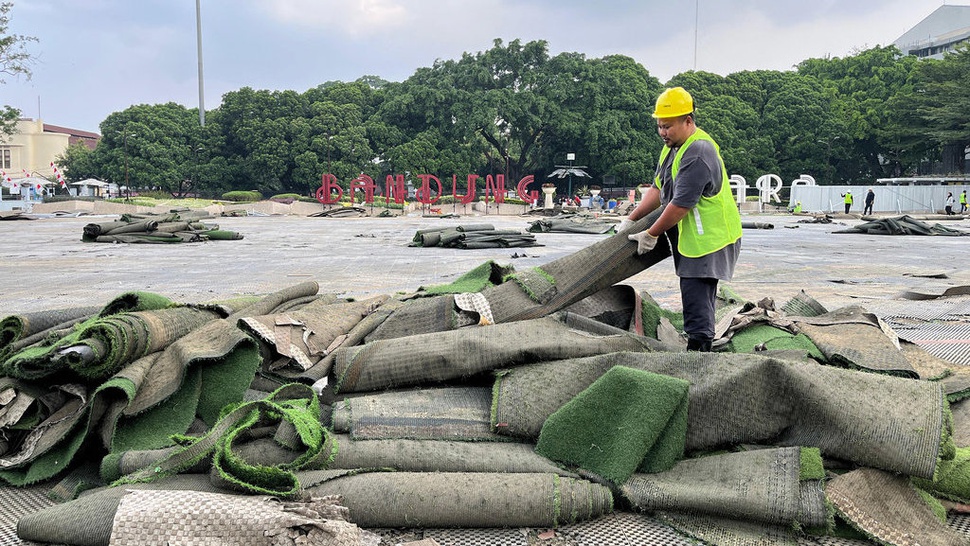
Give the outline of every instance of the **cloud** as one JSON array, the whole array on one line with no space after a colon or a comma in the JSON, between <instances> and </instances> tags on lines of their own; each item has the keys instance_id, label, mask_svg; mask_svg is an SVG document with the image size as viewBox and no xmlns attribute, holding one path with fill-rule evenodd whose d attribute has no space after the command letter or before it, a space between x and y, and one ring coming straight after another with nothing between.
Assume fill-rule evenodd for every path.
<instances>
[{"instance_id":1,"label":"cloud","mask_svg":"<svg viewBox=\"0 0 970 546\"><path fill-rule=\"evenodd\" d=\"M382 32L405 27L412 23L412 13L400 0L275 0L270 2L260 0L251 4L257 9L264 11L271 18L280 23L297 27L333 30L345 35L357 37L374 32Z\"/></svg>"}]
</instances>

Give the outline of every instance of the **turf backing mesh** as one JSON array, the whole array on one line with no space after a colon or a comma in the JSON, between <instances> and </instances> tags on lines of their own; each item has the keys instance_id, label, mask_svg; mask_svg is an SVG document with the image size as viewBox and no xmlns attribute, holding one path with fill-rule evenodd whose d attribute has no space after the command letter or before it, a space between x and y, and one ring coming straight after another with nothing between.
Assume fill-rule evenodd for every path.
<instances>
[{"instance_id":1,"label":"turf backing mesh","mask_svg":"<svg viewBox=\"0 0 970 546\"><path fill-rule=\"evenodd\" d=\"M348 475L314 484L304 479L309 493L316 496L340 495L350 511L351 520L363 527L509 527L554 527L595 518L613 510L613 498L609 488L587 481L563 477L553 474L431 473L380 472Z\"/></svg>"},{"instance_id":2,"label":"turf backing mesh","mask_svg":"<svg viewBox=\"0 0 970 546\"><path fill-rule=\"evenodd\" d=\"M336 432L348 433L355 439L438 439L474 441L506 441L511 439L491 431L489 419L490 395L489 389L476 387L454 387L446 388L386 392L349 398L334 406L333 427Z\"/></svg>"},{"instance_id":3,"label":"turf backing mesh","mask_svg":"<svg viewBox=\"0 0 970 546\"><path fill-rule=\"evenodd\" d=\"M337 392L361 392L426 384L470 377L499 367L622 351L648 350L646 341L620 330L602 334L606 327L597 328L598 332L581 329L578 321L567 324L564 317L553 316L517 323L500 324L409 336L372 342L356 346L337 349L334 359L334 372Z\"/></svg>"},{"instance_id":4,"label":"turf backing mesh","mask_svg":"<svg viewBox=\"0 0 970 546\"><path fill-rule=\"evenodd\" d=\"M931 479L940 457L953 457L945 398L938 384L755 355L735 354L661 353L619 353L525 366L501 372L494 385L493 423L501 434L536 439L546 419L613 366L620 365L684 379L690 383L687 451L748 443L765 443L819 447L825 456L849 460L864 465Z\"/></svg>"}]
</instances>

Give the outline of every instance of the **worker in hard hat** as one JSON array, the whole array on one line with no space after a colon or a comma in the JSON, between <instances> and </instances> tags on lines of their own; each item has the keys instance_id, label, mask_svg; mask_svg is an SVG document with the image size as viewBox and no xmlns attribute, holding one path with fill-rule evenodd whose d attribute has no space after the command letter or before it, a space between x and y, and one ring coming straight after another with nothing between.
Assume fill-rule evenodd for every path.
<instances>
[{"instance_id":1,"label":"worker in hard hat","mask_svg":"<svg viewBox=\"0 0 970 546\"><path fill-rule=\"evenodd\" d=\"M844 200L844 210L845 214L849 214L853 201L853 197L851 191L847 190L844 194L840 194Z\"/></svg>"},{"instance_id":2,"label":"worker in hard hat","mask_svg":"<svg viewBox=\"0 0 970 546\"><path fill-rule=\"evenodd\" d=\"M715 329L715 304L718 282L731 280L740 253L742 232L739 212L730 188L729 178L717 144L708 133L695 125L694 100L684 88L676 87L664 91L657 99L653 116L656 120L658 132L664 144L656 170L654 184L648 188L639 204L620 225L618 231L626 231L635 222L659 207L664 206L662 213L647 230L627 236L638 243L638 254L644 254L652 250L663 236L671 246L676 273L679 277L687 350L711 352Z\"/></svg>"}]
</instances>

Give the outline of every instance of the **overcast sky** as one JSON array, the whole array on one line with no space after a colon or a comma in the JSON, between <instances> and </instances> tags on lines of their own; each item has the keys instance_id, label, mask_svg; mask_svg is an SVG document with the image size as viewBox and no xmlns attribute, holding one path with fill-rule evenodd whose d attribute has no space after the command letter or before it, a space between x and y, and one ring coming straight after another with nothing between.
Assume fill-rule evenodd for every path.
<instances>
[{"instance_id":1,"label":"overcast sky","mask_svg":"<svg viewBox=\"0 0 970 546\"><path fill-rule=\"evenodd\" d=\"M494 39L547 40L551 55L576 51L591 59L619 53L634 58L662 82L683 71L694 69L722 74L755 69L789 70L802 60L815 57L844 57L865 48L890 44L941 5L967 2L930 0L500 0L201 0L205 109L217 108L224 93L242 88L304 91L327 81L351 81L368 74L399 82L438 59L458 59L462 53L490 50ZM196 7L195 0L13 0L8 32L37 37L28 49L36 58L31 81L4 76L7 84L0 86L0 102L20 109L25 117L42 118L46 123L97 132L104 117L133 105L172 102L199 107Z\"/></svg>"}]
</instances>

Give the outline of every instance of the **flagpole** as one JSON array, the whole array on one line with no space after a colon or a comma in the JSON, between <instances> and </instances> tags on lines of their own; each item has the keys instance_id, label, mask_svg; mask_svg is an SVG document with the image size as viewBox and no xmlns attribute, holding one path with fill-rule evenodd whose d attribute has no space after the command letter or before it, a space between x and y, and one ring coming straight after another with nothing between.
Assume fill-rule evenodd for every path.
<instances>
[{"instance_id":1,"label":"flagpole","mask_svg":"<svg viewBox=\"0 0 970 546\"><path fill-rule=\"evenodd\" d=\"M201 7L201 0L196 0L197 32L198 77L199 83L199 114L200 126L205 127L204 91L203 64L202 45Z\"/></svg>"}]
</instances>

